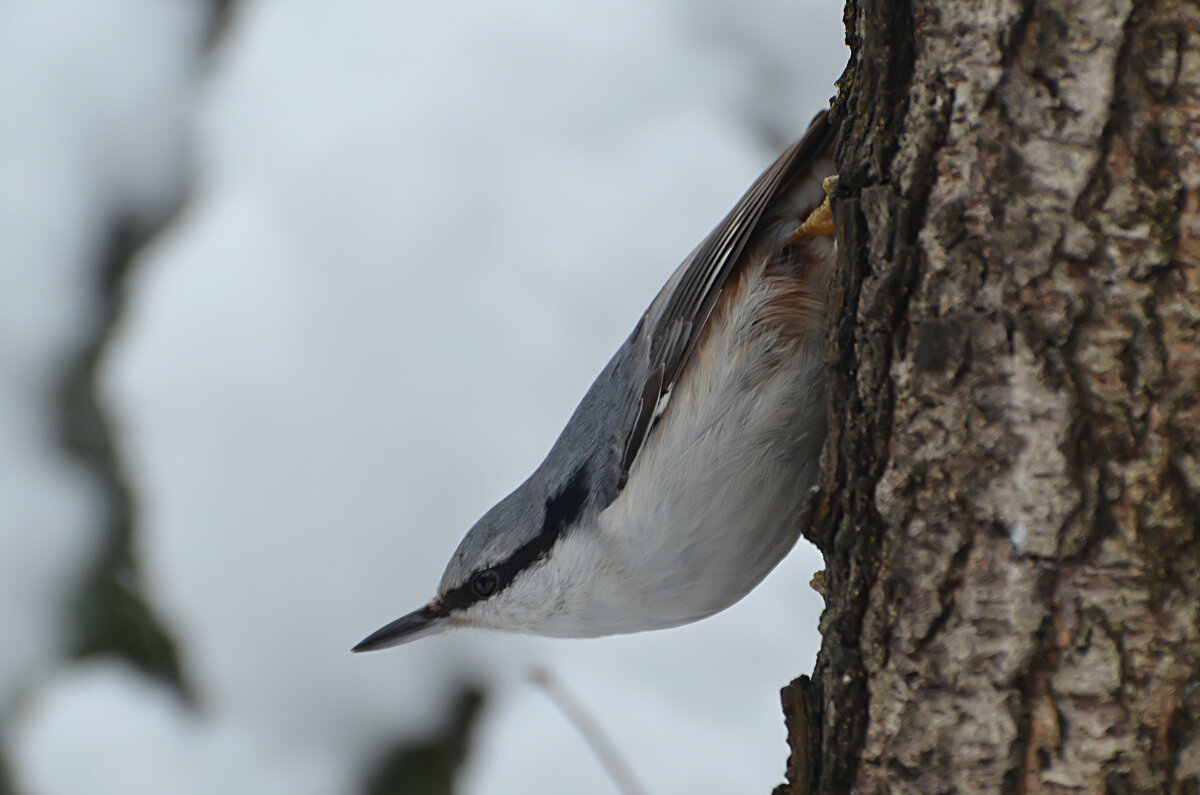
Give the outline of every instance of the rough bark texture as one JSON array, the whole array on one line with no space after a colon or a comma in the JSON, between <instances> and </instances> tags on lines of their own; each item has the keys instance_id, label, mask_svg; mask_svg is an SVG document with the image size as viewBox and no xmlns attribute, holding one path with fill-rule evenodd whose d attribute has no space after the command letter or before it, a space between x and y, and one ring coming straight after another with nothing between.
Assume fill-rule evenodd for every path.
<instances>
[{"instance_id":1,"label":"rough bark texture","mask_svg":"<svg viewBox=\"0 0 1200 795\"><path fill-rule=\"evenodd\" d=\"M1055 793L1200 792L1200 200L1200 6L1180 0L993 0L986 2L851 0L845 14L853 53L836 105L844 120L835 208L844 267L830 351L832 404L824 489L810 535L826 555L824 641L814 676L822 706L817 770L790 778L790 792L1051 792Z\"/></svg>"}]
</instances>

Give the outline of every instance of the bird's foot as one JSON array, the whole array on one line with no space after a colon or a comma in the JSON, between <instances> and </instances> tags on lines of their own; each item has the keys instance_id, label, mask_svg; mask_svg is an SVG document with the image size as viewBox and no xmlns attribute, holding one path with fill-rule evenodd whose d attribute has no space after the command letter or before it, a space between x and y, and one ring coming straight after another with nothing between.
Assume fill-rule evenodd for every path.
<instances>
[{"instance_id":1,"label":"bird's foot","mask_svg":"<svg viewBox=\"0 0 1200 795\"><path fill-rule=\"evenodd\" d=\"M836 174L823 179L822 186L825 193L824 199L819 207L812 211L804 221L788 236L787 244L793 244L808 239L832 235L836 231L830 201L830 193L839 180Z\"/></svg>"}]
</instances>

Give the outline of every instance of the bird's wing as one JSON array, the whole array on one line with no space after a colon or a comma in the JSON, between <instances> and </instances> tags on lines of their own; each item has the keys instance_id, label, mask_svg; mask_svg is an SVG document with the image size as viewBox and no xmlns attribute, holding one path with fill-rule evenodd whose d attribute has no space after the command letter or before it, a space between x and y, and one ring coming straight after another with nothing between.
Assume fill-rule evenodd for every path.
<instances>
[{"instance_id":1,"label":"bird's wing","mask_svg":"<svg viewBox=\"0 0 1200 795\"><path fill-rule=\"evenodd\" d=\"M824 156L832 144L835 132L826 110L813 120L804 136L790 146L755 182L732 209L680 267L682 273L659 310L657 299L642 319L639 330L649 340L649 365L633 424L626 438L620 465L620 486L624 482L642 445L658 417L674 383L682 371L705 327L724 286L738 269L742 251L758 227L766 209L790 183L793 177Z\"/></svg>"}]
</instances>

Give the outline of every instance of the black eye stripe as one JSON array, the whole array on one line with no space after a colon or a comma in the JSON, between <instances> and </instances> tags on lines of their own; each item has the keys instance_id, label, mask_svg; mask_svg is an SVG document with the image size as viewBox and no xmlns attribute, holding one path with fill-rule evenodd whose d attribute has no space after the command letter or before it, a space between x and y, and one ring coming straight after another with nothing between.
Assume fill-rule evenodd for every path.
<instances>
[{"instance_id":1,"label":"black eye stripe","mask_svg":"<svg viewBox=\"0 0 1200 795\"><path fill-rule=\"evenodd\" d=\"M559 493L547 500L543 528L540 535L552 535L556 538L571 524L577 519L582 510L588 496L586 484L586 465L581 465Z\"/></svg>"},{"instance_id":2,"label":"black eye stripe","mask_svg":"<svg viewBox=\"0 0 1200 795\"><path fill-rule=\"evenodd\" d=\"M547 500L542 528L538 535L519 548L505 561L473 574L461 585L447 592L440 600L446 609L462 609L475 602L482 601L493 596L508 587L518 575L544 557L563 533L580 515L589 495L587 485L586 464L579 466L561 490ZM495 575L495 587L485 594L475 591L476 580L486 574Z\"/></svg>"}]
</instances>

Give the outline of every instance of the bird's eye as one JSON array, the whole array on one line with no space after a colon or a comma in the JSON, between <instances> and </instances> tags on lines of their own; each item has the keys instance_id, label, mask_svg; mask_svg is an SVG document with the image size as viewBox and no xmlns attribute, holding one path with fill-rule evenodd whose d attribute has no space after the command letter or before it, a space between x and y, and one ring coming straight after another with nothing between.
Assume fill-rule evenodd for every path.
<instances>
[{"instance_id":1,"label":"bird's eye","mask_svg":"<svg viewBox=\"0 0 1200 795\"><path fill-rule=\"evenodd\" d=\"M493 569L486 569L473 575L470 581L470 587L475 596L482 599L491 596L497 589L499 585L499 576Z\"/></svg>"}]
</instances>

